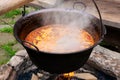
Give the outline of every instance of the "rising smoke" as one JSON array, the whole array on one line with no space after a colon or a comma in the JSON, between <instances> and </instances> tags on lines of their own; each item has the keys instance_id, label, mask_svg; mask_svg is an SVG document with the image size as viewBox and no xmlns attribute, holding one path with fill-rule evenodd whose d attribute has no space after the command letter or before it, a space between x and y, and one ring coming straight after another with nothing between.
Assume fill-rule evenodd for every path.
<instances>
[{"instance_id":1,"label":"rising smoke","mask_svg":"<svg viewBox=\"0 0 120 80\"><path fill-rule=\"evenodd\" d=\"M46 25L55 25L52 27L61 27L59 26L54 26L57 25L62 25L62 28L64 25L65 29L68 28L66 29L70 28L69 29L68 33L63 36L58 39L60 40L55 41L56 43L56 45L52 51L52 53L65 53L77 51L85 49L84 45L85 46L87 46L83 39L82 40L83 36L82 38L83 34L79 31L82 29L82 30L90 27L91 26L91 22L94 17L86 13L74 10L57 9L47 9L46 13L44 9L43 12L45 12L42 16L43 23L44 27ZM63 31L61 31L61 33L56 29L56 32L53 33L59 33L60 35ZM50 47L48 46L46 45L46 47ZM48 43L49 45L49 42Z\"/></svg>"},{"instance_id":2,"label":"rising smoke","mask_svg":"<svg viewBox=\"0 0 120 80\"><path fill-rule=\"evenodd\" d=\"M47 8L47 12L43 14L42 19L43 17L43 23L44 25L53 24L62 24L66 25L70 27L79 28L84 28L82 29L89 27L91 23L91 22L94 18L94 17L84 12L76 11L77 10L72 10L66 9L68 10L60 9L56 9L58 8L54 9L50 9L48 10Z\"/></svg>"}]
</instances>

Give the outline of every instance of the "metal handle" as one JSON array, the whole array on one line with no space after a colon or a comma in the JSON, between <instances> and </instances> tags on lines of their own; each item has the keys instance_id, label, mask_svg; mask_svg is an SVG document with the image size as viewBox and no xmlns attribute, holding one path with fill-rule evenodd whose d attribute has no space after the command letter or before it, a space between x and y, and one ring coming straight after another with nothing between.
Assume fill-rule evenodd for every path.
<instances>
[{"instance_id":1,"label":"metal handle","mask_svg":"<svg viewBox=\"0 0 120 80\"><path fill-rule=\"evenodd\" d=\"M74 7L78 4L84 5L83 6L83 12L85 10L87 6L82 2L75 2L73 5L73 9L77 9Z\"/></svg>"},{"instance_id":2,"label":"metal handle","mask_svg":"<svg viewBox=\"0 0 120 80\"><path fill-rule=\"evenodd\" d=\"M102 22L102 19L100 11L95 1L96 0L92 0L98 12L98 13L100 20L101 28L103 24Z\"/></svg>"},{"instance_id":3,"label":"metal handle","mask_svg":"<svg viewBox=\"0 0 120 80\"><path fill-rule=\"evenodd\" d=\"M24 17L26 13L26 6L24 4L22 14L23 18Z\"/></svg>"},{"instance_id":4,"label":"metal handle","mask_svg":"<svg viewBox=\"0 0 120 80\"><path fill-rule=\"evenodd\" d=\"M23 40L22 41L22 45L26 47L25 43L26 43L32 46L39 52L39 51L38 47L31 43L27 41Z\"/></svg>"},{"instance_id":5,"label":"metal handle","mask_svg":"<svg viewBox=\"0 0 120 80\"><path fill-rule=\"evenodd\" d=\"M96 0L92 0L98 12L98 14L100 19L100 23L101 27L104 32L101 32L105 34L106 34L106 30L104 26L103 27L102 17L99 9L96 2L94 1ZM103 37L105 36L101 34L102 38Z\"/></svg>"},{"instance_id":6,"label":"metal handle","mask_svg":"<svg viewBox=\"0 0 120 80\"><path fill-rule=\"evenodd\" d=\"M93 2L95 7L96 7L99 17L100 21L100 25L105 34L106 34L105 26L104 28L103 25L101 14L96 2L94 1L96 0L92 0L92 2ZM73 9L75 9L75 6L78 4L82 4L84 6L84 10L85 10L87 6L82 2L75 2L73 5Z\"/></svg>"}]
</instances>

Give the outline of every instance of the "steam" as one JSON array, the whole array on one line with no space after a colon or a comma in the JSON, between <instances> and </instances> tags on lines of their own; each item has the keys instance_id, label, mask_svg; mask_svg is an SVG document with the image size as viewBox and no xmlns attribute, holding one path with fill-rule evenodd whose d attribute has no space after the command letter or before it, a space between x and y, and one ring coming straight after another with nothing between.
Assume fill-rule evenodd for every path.
<instances>
[{"instance_id":1,"label":"steam","mask_svg":"<svg viewBox=\"0 0 120 80\"><path fill-rule=\"evenodd\" d=\"M93 18L94 17L84 12L79 12L75 10L66 10L64 11L66 12L62 12L65 10L62 9L57 10L59 11L54 11L54 8L52 13L51 10L49 13L45 13L43 16L43 19L44 25L51 24L63 24L68 26L69 27L80 29L81 27L81 29L85 29L86 28L90 26L88 25L90 25Z\"/></svg>"},{"instance_id":2,"label":"steam","mask_svg":"<svg viewBox=\"0 0 120 80\"><path fill-rule=\"evenodd\" d=\"M57 45L55 46L53 51L51 52L64 53L73 52L85 49L85 46L89 44L86 44L82 38L84 38L81 36L83 36L81 32L79 31L85 29L89 27L90 27L91 23L91 22L93 18L92 16L88 14L83 12L79 12L75 10L68 10L58 9L60 10L53 9L53 10L51 9L46 11L48 11L48 14L47 12L42 15L43 19L43 25L53 25L57 24L58 25L62 25L67 28L69 28L69 29L68 33L61 37L56 42ZM55 27L61 27L59 26L52 26ZM57 34L57 31L56 32Z\"/></svg>"},{"instance_id":3,"label":"steam","mask_svg":"<svg viewBox=\"0 0 120 80\"><path fill-rule=\"evenodd\" d=\"M78 36L77 36L78 34L76 33L76 35L75 34L69 34L62 37L57 41L57 46L54 49L55 52L58 52L59 51L59 52L65 52L66 53L66 52L74 52L75 51L81 50L85 48L84 46L82 46L83 44L78 40ZM81 46L80 46L81 45Z\"/></svg>"}]
</instances>

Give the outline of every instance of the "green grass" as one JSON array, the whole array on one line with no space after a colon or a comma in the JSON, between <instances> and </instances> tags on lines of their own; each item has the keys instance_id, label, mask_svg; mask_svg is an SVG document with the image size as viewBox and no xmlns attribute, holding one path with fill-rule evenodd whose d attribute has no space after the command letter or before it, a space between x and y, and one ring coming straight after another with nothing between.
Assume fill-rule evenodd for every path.
<instances>
[{"instance_id":1,"label":"green grass","mask_svg":"<svg viewBox=\"0 0 120 80\"><path fill-rule=\"evenodd\" d=\"M0 32L5 33L11 33L9 34L13 33L13 27L12 27L15 23L17 19L19 19L22 15L23 8L22 7L15 10L11 10L13 11L8 12L5 14L0 16L0 25L9 25L3 28L0 28ZM15 54L17 50L13 49L12 48L13 45L17 43L15 42L16 43L12 42L8 42L10 43L4 44L1 46L0 47L2 49L5 51L5 57L7 56L7 59L2 58L4 59L0 59L0 65L3 64L4 64L8 61L9 61L10 58ZM30 13L30 12L38 10L38 9L31 7L27 7L26 10L26 14ZM3 57L4 57L4 56L0 56Z\"/></svg>"},{"instance_id":2,"label":"green grass","mask_svg":"<svg viewBox=\"0 0 120 80\"><path fill-rule=\"evenodd\" d=\"M19 8L18 8L14 10L8 12L3 15L0 16L0 24L4 25L5 24L10 25L15 24L16 20L20 18L22 15L23 7ZM26 14L30 13L30 12L38 10L37 8L30 7L26 7Z\"/></svg>"},{"instance_id":3,"label":"green grass","mask_svg":"<svg viewBox=\"0 0 120 80\"><path fill-rule=\"evenodd\" d=\"M6 51L6 52L10 57L14 56L17 51L18 50L13 50L12 47L15 43L16 45L16 42L9 42L9 43L2 45L1 48Z\"/></svg>"},{"instance_id":4,"label":"green grass","mask_svg":"<svg viewBox=\"0 0 120 80\"><path fill-rule=\"evenodd\" d=\"M0 24L4 25L4 24L8 25L12 25L15 24L17 16L19 18L22 13L22 9L20 8L18 8L18 9L10 11L11 12L8 12L5 14L1 16L0 17Z\"/></svg>"},{"instance_id":5,"label":"green grass","mask_svg":"<svg viewBox=\"0 0 120 80\"><path fill-rule=\"evenodd\" d=\"M17 15L21 15L22 11L21 9L15 9L17 10L13 10L3 15L5 16L2 17L7 18L13 18Z\"/></svg>"},{"instance_id":6,"label":"green grass","mask_svg":"<svg viewBox=\"0 0 120 80\"><path fill-rule=\"evenodd\" d=\"M10 27L5 27L0 29L0 32L7 33L13 33L13 27L12 27L8 26Z\"/></svg>"}]
</instances>

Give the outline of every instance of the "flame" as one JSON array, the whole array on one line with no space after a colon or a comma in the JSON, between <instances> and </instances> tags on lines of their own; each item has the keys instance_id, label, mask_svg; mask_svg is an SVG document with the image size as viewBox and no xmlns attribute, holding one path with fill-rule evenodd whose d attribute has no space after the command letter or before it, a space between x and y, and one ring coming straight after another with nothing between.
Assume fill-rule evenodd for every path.
<instances>
[{"instance_id":1,"label":"flame","mask_svg":"<svg viewBox=\"0 0 120 80\"><path fill-rule=\"evenodd\" d=\"M82 29L79 29L75 27L68 27L64 25L49 25L45 26L38 28L34 30L28 34L25 40L34 44L35 45L42 51L62 53L73 52L82 50L91 46L94 44L94 40L92 36L89 33ZM33 48L32 45L31 47Z\"/></svg>"},{"instance_id":2,"label":"flame","mask_svg":"<svg viewBox=\"0 0 120 80\"><path fill-rule=\"evenodd\" d=\"M72 78L73 78L75 73L73 72L69 72L71 73L65 73L58 76L57 76L55 80L72 80Z\"/></svg>"},{"instance_id":3,"label":"flame","mask_svg":"<svg viewBox=\"0 0 120 80\"><path fill-rule=\"evenodd\" d=\"M73 77L75 73L73 72L69 72L71 73L67 73L63 74L63 76L68 78L69 77Z\"/></svg>"}]
</instances>

